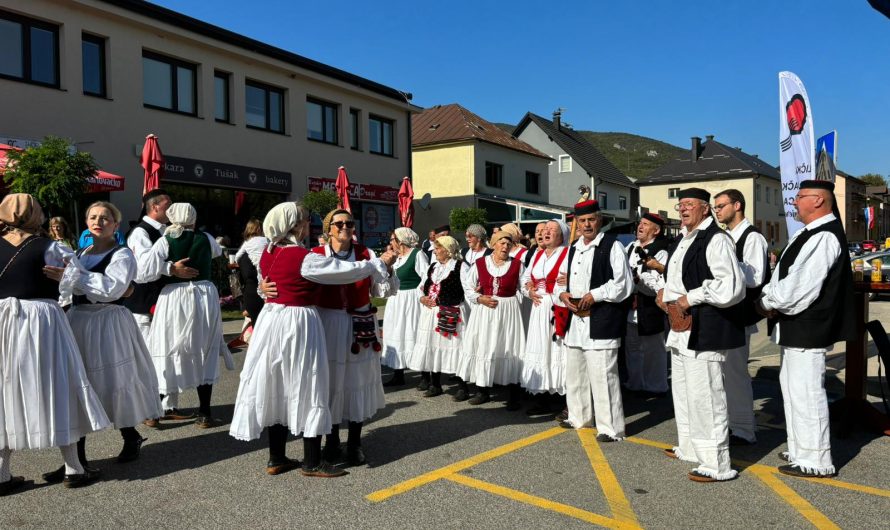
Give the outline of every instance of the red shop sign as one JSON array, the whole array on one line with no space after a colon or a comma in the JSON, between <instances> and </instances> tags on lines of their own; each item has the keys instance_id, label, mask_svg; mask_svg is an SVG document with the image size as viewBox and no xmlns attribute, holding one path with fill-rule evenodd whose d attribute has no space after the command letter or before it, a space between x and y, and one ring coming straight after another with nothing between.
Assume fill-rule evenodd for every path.
<instances>
[{"instance_id":1,"label":"red shop sign","mask_svg":"<svg viewBox=\"0 0 890 530\"><path fill-rule=\"evenodd\" d=\"M349 190L349 197L358 200L372 200L397 203L398 198L398 188L393 187L370 184L350 183ZM315 191L328 190L336 193L335 184L335 179L312 177L307 177L308 191Z\"/></svg>"}]
</instances>

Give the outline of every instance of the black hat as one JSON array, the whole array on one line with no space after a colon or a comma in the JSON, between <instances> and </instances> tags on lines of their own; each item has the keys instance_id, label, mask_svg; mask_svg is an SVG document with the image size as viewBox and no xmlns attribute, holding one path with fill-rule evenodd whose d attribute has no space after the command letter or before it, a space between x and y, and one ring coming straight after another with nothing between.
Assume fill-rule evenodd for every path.
<instances>
[{"instance_id":1,"label":"black hat","mask_svg":"<svg viewBox=\"0 0 890 530\"><path fill-rule=\"evenodd\" d=\"M436 228L435 227L435 232L438 233L444 232L446 231L450 232L450 225L443 225Z\"/></svg>"},{"instance_id":2,"label":"black hat","mask_svg":"<svg viewBox=\"0 0 890 530\"><path fill-rule=\"evenodd\" d=\"M595 213L601 211L597 201L593 200L588 200L575 204L574 209L574 215L577 216L585 215Z\"/></svg>"},{"instance_id":3,"label":"black hat","mask_svg":"<svg viewBox=\"0 0 890 530\"><path fill-rule=\"evenodd\" d=\"M661 227L664 227L666 221L663 218L656 214L650 213L645 213L642 218L656 224Z\"/></svg>"},{"instance_id":4,"label":"black hat","mask_svg":"<svg viewBox=\"0 0 890 530\"><path fill-rule=\"evenodd\" d=\"M705 202L710 202L710 194L703 189L699 188L688 188L679 191L678 195L678 199L682 200L683 199L692 198L701 200Z\"/></svg>"},{"instance_id":5,"label":"black hat","mask_svg":"<svg viewBox=\"0 0 890 530\"><path fill-rule=\"evenodd\" d=\"M833 193L835 187L833 182L826 180L805 180L800 182L799 189L821 189L826 190Z\"/></svg>"},{"instance_id":6,"label":"black hat","mask_svg":"<svg viewBox=\"0 0 890 530\"><path fill-rule=\"evenodd\" d=\"M150 200L160 196L169 196L168 192L161 188L157 188L150 191L143 195L142 200L143 204Z\"/></svg>"}]
</instances>

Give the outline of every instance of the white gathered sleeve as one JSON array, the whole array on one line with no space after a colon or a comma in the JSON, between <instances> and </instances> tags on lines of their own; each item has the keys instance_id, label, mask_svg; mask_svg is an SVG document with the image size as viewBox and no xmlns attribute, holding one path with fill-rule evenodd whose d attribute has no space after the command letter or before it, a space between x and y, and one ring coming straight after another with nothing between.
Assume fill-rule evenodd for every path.
<instances>
[{"instance_id":1,"label":"white gathered sleeve","mask_svg":"<svg viewBox=\"0 0 890 530\"><path fill-rule=\"evenodd\" d=\"M743 261L739 263L742 272L744 277L745 286L749 288L754 288L763 284L765 276L765 271L767 264L766 256L768 249L767 243L765 239L761 234L754 232L749 235L745 242L743 253Z\"/></svg>"},{"instance_id":2,"label":"white gathered sleeve","mask_svg":"<svg viewBox=\"0 0 890 530\"><path fill-rule=\"evenodd\" d=\"M304 259L301 268L301 275L308 280L325 285L338 285L354 283L370 276L374 282L380 282L388 279L387 267L379 258L373 257L372 259L355 262L350 262L309 252Z\"/></svg>"},{"instance_id":3,"label":"white gathered sleeve","mask_svg":"<svg viewBox=\"0 0 890 530\"><path fill-rule=\"evenodd\" d=\"M160 274L153 279L158 279L161 275L170 276L170 264L166 262L166 256L161 263L154 263L155 258L152 253L153 245L146 231L142 227L137 227L132 231L127 240L127 245L133 253L137 262L137 275L135 279L135 283L147 283L154 280L149 277L160 271ZM163 237L158 240L164 240Z\"/></svg>"},{"instance_id":4,"label":"white gathered sleeve","mask_svg":"<svg viewBox=\"0 0 890 530\"><path fill-rule=\"evenodd\" d=\"M596 302L602 301L616 303L621 302L629 297L633 291L633 287L632 274L627 261L624 249L620 242L615 241L609 253L610 264L613 272L613 277L600 286L595 288L590 292Z\"/></svg>"},{"instance_id":5,"label":"white gathered sleeve","mask_svg":"<svg viewBox=\"0 0 890 530\"><path fill-rule=\"evenodd\" d=\"M477 305L481 294L478 290L479 284L479 276L477 268L478 264L475 264L462 271L461 276L461 281L464 292L464 296L467 302L472 305Z\"/></svg>"},{"instance_id":6,"label":"white gathered sleeve","mask_svg":"<svg viewBox=\"0 0 890 530\"><path fill-rule=\"evenodd\" d=\"M738 303L744 298L745 290L745 285L735 252L735 246L730 236L724 233L717 233L711 239L705 251L706 262L714 279L705 279L700 287L690 290L687 294L687 300L691 306L706 304L721 308L726 308Z\"/></svg>"},{"instance_id":7,"label":"white gathered sleeve","mask_svg":"<svg viewBox=\"0 0 890 530\"><path fill-rule=\"evenodd\" d=\"M135 278L137 273L137 267L136 260L129 248L124 248L114 253L104 273L88 271L81 263L79 259L75 257L69 261L60 284L60 290L64 298L68 294L85 295L90 302L97 303L109 303L121 298Z\"/></svg>"},{"instance_id":8,"label":"white gathered sleeve","mask_svg":"<svg viewBox=\"0 0 890 530\"><path fill-rule=\"evenodd\" d=\"M170 270L167 261L169 254L169 245L165 237L161 237L152 245L151 249L143 254L141 258L137 257L137 266L138 270L136 278L136 283L146 283L158 280Z\"/></svg>"},{"instance_id":9,"label":"white gathered sleeve","mask_svg":"<svg viewBox=\"0 0 890 530\"><path fill-rule=\"evenodd\" d=\"M46 265L57 267L65 267L68 261L75 257L74 251L68 247L60 244L54 241L47 248L44 253L44 261Z\"/></svg>"},{"instance_id":10,"label":"white gathered sleeve","mask_svg":"<svg viewBox=\"0 0 890 530\"><path fill-rule=\"evenodd\" d=\"M780 280L778 274L773 275L771 282L764 287L761 303L767 310L774 309L786 315L795 315L810 307L815 302L822 290L822 286L826 279L830 268L842 252L838 238L828 232L822 232L813 236L804 244L786 276Z\"/></svg>"},{"instance_id":11,"label":"white gathered sleeve","mask_svg":"<svg viewBox=\"0 0 890 530\"><path fill-rule=\"evenodd\" d=\"M530 266L526 268L524 266L522 272L520 276L520 280L519 291L521 295L526 297L530 297L531 292L527 288L527 284L531 281L531 277L532 267ZM532 262L534 262L534 258L532 258Z\"/></svg>"},{"instance_id":12,"label":"white gathered sleeve","mask_svg":"<svg viewBox=\"0 0 890 530\"><path fill-rule=\"evenodd\" d=\"M392 282L392 278L396 278L395 282L399 282L395 274L392 274L382 278L376 277L372 279L370 290L370 296L379 298L386 297ZM377 259L377 255L372 249L367 248L371 260Z\"/></svg>"},{"instance_id":13,"label":"white gathered sleeve","mask_svg":"<svg viewBox=\"0 0 890 530\"><path fill-rule=\"evenodd\" d=\"M259 269L259 263L264 250L268 246L269 240L263 236L256 236L244 242L235 255L234 259L236 263L243 255L247 255L255 268Z\"/></svg>"}]
</instances>

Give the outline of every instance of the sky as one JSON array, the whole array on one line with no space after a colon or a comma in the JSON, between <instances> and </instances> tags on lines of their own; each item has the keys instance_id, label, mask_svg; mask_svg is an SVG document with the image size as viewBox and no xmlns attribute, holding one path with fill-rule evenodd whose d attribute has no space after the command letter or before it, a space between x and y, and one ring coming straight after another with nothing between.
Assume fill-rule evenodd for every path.
<instances>
[{"instance_id":1,"label":"sky","mask_svg":"<svg viewBox=\"0 0 890 530\"><path fill-rule=\"evenodd\" d=\"M425 107L456 102L491 122L517 123L528 110L548 118L556 108L564 108L563 120L579 130L626 132L651 137L687 149L692 136L714 135L716 140L778 165L779 151L778 72L789 69L802 79L810 99L815 136L838 130L838 168L850 174L890 173L890 21L863 0L664 0L464 1L433 2L394 0L383 2L332 0L317 2L285 0L153 0L157 4L412 94L415 105Z\"/></svg>"}]
</instances>

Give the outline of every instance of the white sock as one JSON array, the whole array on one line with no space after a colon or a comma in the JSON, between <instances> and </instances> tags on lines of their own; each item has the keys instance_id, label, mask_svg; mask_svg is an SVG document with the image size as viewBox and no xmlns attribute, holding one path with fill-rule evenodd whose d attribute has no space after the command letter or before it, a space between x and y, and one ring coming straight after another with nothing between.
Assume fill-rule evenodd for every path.
<instances>
[{"instance_id":1,"label":"white sock","mask_svg":"<svg viewBox=\"0 0 890 530\"><path fill-rule=\"evenodd\" d=\"M8 448L0 449L0 483L6 482L11 479L10 464L10 458L12 450Z\"/></svg>"},{"instance_id":2,"label":"white sock","mask_svg":"<svg viewBox=\"0 0 890 530\"><path fill-rule=\"evenodd\" d=\"M66 475L83 474L84 471L77 454L77 444L76 442L60 448L65 464L65 471Z\"/></svg>"}]
</instances>

